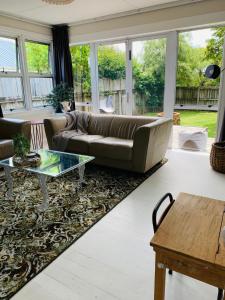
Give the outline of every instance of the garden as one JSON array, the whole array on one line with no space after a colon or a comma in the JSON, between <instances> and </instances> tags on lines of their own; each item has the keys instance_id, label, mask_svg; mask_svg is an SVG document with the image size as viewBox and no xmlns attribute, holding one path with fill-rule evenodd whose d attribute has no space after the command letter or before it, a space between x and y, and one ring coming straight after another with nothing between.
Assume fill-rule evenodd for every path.
<instances>
[{"instance_id":1,"label":"garden","mask_svg":"<svg viewBox=\"0 0 225 300\"><path fill-rule=\"evenodd\" d=\"M215 138L216 136L217 113L218 112L201 111L197 111L179 110L180 116L181 123L180 124L181 126L200 127L204 128L208 128L208 137L211 138ZM155 116L157 114L153 113L148 113L147 115L151 116Z\"/></svg>"}]
</instances>

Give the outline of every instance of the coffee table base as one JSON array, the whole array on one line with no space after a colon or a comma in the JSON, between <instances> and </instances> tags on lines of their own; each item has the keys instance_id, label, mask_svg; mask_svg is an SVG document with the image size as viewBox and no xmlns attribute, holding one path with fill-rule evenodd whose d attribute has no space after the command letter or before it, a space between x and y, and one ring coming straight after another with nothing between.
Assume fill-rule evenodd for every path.
<instances>
[{"instance_id":1,"label":"coffee table base","mask_svg":"<svg viewBox=\"0 0 225 300\"><path fill-rule=\"evenodd\" d=\"M10 200L13 200L13 180L11 174L11 167L4 166L5 175L7 180L7 185L8 189L6 193L6 197Z\"/></svg>"},{"instance_id":2,"label":"coffee table base","mask_svg":"<svg viewBox=\"0 0 225 300\"><path fill-rule=\"evenodd\" d=\"M47 187L47 175L41 174L37 174L37 178L38 177L43 199L42 204L37 208L41 211L45 211L48 208L49 204L49 197ZM5 175L7 180L7 184L8 190L6 193L6 195L9 200L13 200L13 180L11 174L11 167L4 166ZM81 165L83 166L78 167L79 176L79 180L78 182L80 186L81 186L84 181L84 179L85 165Z\"/></svg>"}]
</instances>

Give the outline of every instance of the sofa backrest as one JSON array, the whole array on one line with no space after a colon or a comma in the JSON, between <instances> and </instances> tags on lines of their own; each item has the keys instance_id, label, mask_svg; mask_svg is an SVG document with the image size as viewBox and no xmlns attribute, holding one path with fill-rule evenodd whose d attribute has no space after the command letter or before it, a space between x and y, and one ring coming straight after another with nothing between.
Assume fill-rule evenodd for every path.
<instances>
[{"instance_id":1,"label":"sofa backrest","mask_svg":"<svg viewBox=\"0 0 225 300\"><path fill-rule=\"evenodd\" d=\"M133 139L135 133L139 127L144 125L155 121L155 119L138 116L120 116L116 115L113 119L110 125L109 134L109 136L114 137L116 137L126 139Z\"/></svg>"},{"instance_id":2,"label":"sofa backrest","mask_svg":"<svg viewBox=\"0 0 225 300\"><path fill-rule=\"evenodd\" d=\"M88 127L88 133L92 135L98 135L109 136L109 131L110 125L112 121L113 117L112 115L98 114L91 114L91 115Z\"/></svg>"},{"instance_id":3,"label":"sofa backrest","mask_svg":"<svg viewBox=\"0 0 225 300\"><path fill-rule=\"evenodd\" d=\"M88 133L90 134L94 134L106 136L115 137L126 139L133 139L136 131L139 127L153 122L159 119L159 118L150 117L134 116L126 116L97 114L95 115L91 115L91 116L88 129Z\"/></svg>"}]
</instances>

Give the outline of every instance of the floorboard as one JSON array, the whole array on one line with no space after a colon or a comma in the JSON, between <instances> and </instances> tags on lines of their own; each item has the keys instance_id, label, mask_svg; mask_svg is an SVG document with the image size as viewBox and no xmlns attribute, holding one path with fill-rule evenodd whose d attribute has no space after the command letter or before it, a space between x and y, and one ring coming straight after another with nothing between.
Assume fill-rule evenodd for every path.
<instances>
[{"instance_id":1,"label":"floorboard","mask_svg":"<svg viewBox=\"0 0 225 300\"><path fill-rule=\"evenodd\" d=\"M163 194L169 191L176 197L178 193L182 191L215 198L225 200L224 185L225 175L214 172L210 167L208 154L204 154L179 150L175 151L168 151L167 156L170 161L147 180L65 252L53 263L37 276L11 299L16 300L34 300L38 299L45 300L89 300L100 299L109 300L113 299L128 300L153 300L154 272L154 254L148 243L153 234L151 219L153 207ZM200 299L209 300L216 299L217 290L210 286L191 279L176 273L167 277L166 300L196 300Z\"/></svg>"}]
</instances>

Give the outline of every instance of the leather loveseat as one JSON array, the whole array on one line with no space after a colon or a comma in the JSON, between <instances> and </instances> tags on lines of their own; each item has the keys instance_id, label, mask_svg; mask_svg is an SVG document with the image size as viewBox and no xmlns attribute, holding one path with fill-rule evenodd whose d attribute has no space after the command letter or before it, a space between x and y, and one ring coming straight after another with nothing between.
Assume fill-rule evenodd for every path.
<instances>
[{"instance_id":1,"label":"leather loveseat","mask_svg":"<svg viewBox=\"0 0 225 300\"><path fill-rule=\"evenodd\" d=\"M0 118L0 160L10 157L14 155L13 138L16 134L22 134L26 136L30 141L31 137L31 126L30 121L28 121L16 119Z\"/></svg>"},{"instance_id":2,"label":"leather loveseat","mask_svg":"<svg viewBox=\"0 0 225 300\"><path fill-rule=\"evenodd\" d=\"M88 124L88 135L76 135L70 139L65 150L67 152L90 155L95 157L94 163L101 165L129 170L141 173L144 173L161 161L164 157L167 149L172 127L172 120L162 117L158 118L150 117L127 116L96 114L92 114ZM49 147L50 149L54 149L54 145L53 141L55 136L59 136L61 131L66 127L66 117L44 119L45 129Z\"/></svg>"}]
</instances>

